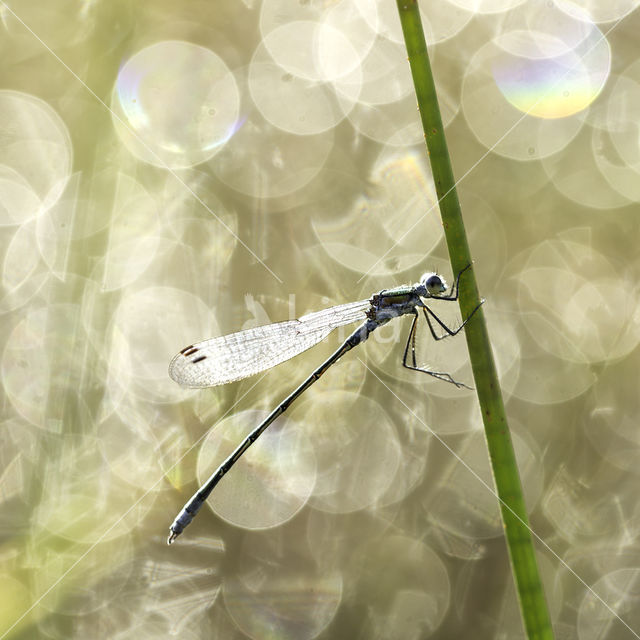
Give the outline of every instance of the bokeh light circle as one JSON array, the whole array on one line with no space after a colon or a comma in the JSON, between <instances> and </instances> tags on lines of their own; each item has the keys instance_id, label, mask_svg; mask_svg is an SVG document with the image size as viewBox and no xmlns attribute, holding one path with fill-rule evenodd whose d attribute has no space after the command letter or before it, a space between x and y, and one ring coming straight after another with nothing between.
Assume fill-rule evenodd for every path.
<instances>
[{"instance_id":1,"label":"bokeh light circle","mask_svg":"<svg viewBox=\"0 0 640 640\"><path fill-rule=\"evenodd\" d=\"M580 640L599 640L604 637L628 637L633 629L638 629L640 624L640 567L636 565L611 571L603 575L593 584L585 595L579 607L576 629ZM613 609L606 603L615 603Z\"/></svg>"},{"instance_id":2,"label":"bokeh light circle","mask_svg":"<svg viewBox=\"0 0 640 640\"><path fill-rule=\"evenodd\" d=\"M354 72L358 73L361 57L345 35L330 24L301 20L289 22L274 29L265 35L262 42L276 63L287 73L312 81L340 81Z\"/></svg>"},{"instance_id":3,"label":"bokeh light circle","mask_svg":"<svg viewBox=\"0 0 640 640\"><path fill-rule=\"evenodd\" d=\"M125 62L118 75L114 88L111 104L115 129L123 144L139 159L154 165L173 169L190 167L208 160L226 144L238 126L239 94L236 80L222 59L211 50L188 42L178 41L162 41L140 50Z\"/></svg>"},{"instance_id":4,"label":"bokeh light circle","mask_svg":"<svg viewBox=\"0 0 640 640\"><path fill-rule=\"evenodd\" d=\"M248 71L248 84L254 103L264 118L273 125L287 132L300 135L312 135L334 128L351 109L360 91L361 84L356 77L352 77L352 82L340 84L341 91L337 92L332 83L307 78L292 74L274 62L263 45L260 45L255 52ZM351 76L360 75L355 73Z\"/></svg>"},{"instance_id":5,"label":"bokeh light circle","mask_svg":"<svg viewBox=\"0 0 640 640\"><path fill-rule=\"evenodd\" d=\"M311 399L303 400L292 409L292 415L297 421L316 425L305 434L314 450L318 461L318 474L310 504L317 509L333 513L348 513L365 508L381 500L392 482L401 462L401 452L394 426L381 405L374 399L355 393L335 390L315 393Z\"/></svg>"},{"instance_id":6,"label":"bokeh light circle","mask_svg":"<svg viewBox=\"0 0 640 640\"><path fill-rule=\"evenodd\" d=\"M299 135L286 132L275 126L264 117L257 108L253 107L244 112L241 124L234 136L233 143L228 145L210 161L210 166L219 180L236 191L257 198L281 198L296 192L315 178L324 165L333 147L335 131L333 128L311 135ZM248 69L244 69L242 73L244 89Z\"/></svg>"},{"instance_id":7,"label":"bokeh light circle","mask_svg":"<svg viewBox=\"0 0 640 640\"><path fill-rule=\"evenodd\" d=\"M267 430L247 451L228 474L221 480L207 504L219 517L236 526L249 529L264 529L279 526L290 519L303 507L313 490L316 479L316 464L315 453L299 429L290 419L280 418L276 424L270 426ZM229 416L215 425L202 444L198 458L197 473L199 481L203 483L215 469L267 415L264 411L246 410Z\"/></svg>"},{"instance_id":8,"label":"bokeh light circle","mask_svg":"<svg viewBox=\"0 0 640 640\"><path fill-rule=\"evenodd\" d=\"M271 560L258 562L261 578L258 584L255 580L255 560L249 570L225 581L222 592L226 609L241 631L253 640L313 640L325 630L333 619L343 598L343 576L338 572L320 574L298 566L291 566L287 563L275 563Z\"/></svg>"},{"instance_id":9,"label":"bokeh light circle","mask_svg":"<svg viewBox=\"0 0 640 640\"><path fill-rule=\"evenodd\" d=\"M541 244L532 250L526 266L519 275L519 299L523 321L539 346L555 356L575 363L586 364L613 360L623 357L635 348L640 340L640 320L637 316L638 301L631 282L625 282L607 257L585 244L569 241L553 240ZM539 312L532 311L537 304Z\"/></svg>"},{"instance_id":10,"label":"bokeh light circle","mask_svg":"<svg viewBox=\"0 0 640 640\"><path fill-rule=\"evenodd\" d=\"M610 61L610 52L598 29L594 29L591 38L585 38L577 49L569 49L565 42L549 34L526 31L514 31L495 38L494 42L503 51L492 60L491 71L497 86L507 101L522 113L544 119L564 118L584 110L593 102L601 90L608 76ZM590 51L595 46L597 52ZM587 53L592 57L584 58ZM602 57L596 58L596 52Z\"/></svg>"},{"instance_id":11,"label":"bokeh light circle","mask_svg":"<svg viewBox=\"0 0 640 640\"><path fill-rule=\"evenodd\" d=\"M481 540L498 536L504 532L498 502L493 492L492 473L486 453L484 434L480 430L466 436L455 452L459 462L447 464L444 472L439 475L438 486L425 494L423 504L428 518L436 526L441 528L449 534L468 539ZM521 437L513 433L513 444L524 491L526 504L532 510L542 493L543 481L540 464L540 454L529 446Z\"/></svg>"},{"instance_id":12,"label":"bokeh light circle","mask_svg":"<svg viewBox=\"0 0 640 640\"><path fill-rule=\"evenodd\" d=\"M436 631L443 621L451 602L451 584L447 568L438 555L420 539L400 534L386 536L382 541L376 538L354 550L349 561L350 569L358 575L357 585L363 592L361 597L368 603L367 614L360 622L359 628L364 630L363 637L379 640L387 639L428 638ZM425 587L423 576L428 574L431 578Z\"/></svg>"},{"instance_id":13,"label":"bokeh light circle","mask_svg":"<svg viewBox=\"0 0 640 640\"><path fill-rule=\"evenodd\" d=\"M594 131L592 138L592 154L599 170L612 188L621 196L620 201L622 205L630 201L640 201L640 140L639 136L640 108L640 62L635 61L621 72L612 87L600 127Z\"/></svg>"},{"instance_id":14,"label":"bokeh light circle","mask_svg":"<svg viewBox=\"0 0 640 640\"><path fill-rule=\"evenodd\" d=\"M356 175L343 174L336 177L331 190L324 193L311 210L312 225L321 245L334 260L354 271L374 275L394 275L416 266L441 240L443 235L441 222L434 208L437 199L431 174L422 154L412 151L390 149L380 155L371 168L366 182ZM355 186L360 194L349 202L339 197L342 190L352 190Z\"/></svg>"},{"instance_id":15,"label":"bokeh light circle","mask_svg":"<svg viewBox=\"0 0 640 640\"><path fill-rule=\"evenodd\" d=\"M544 3L530 12L511 14L505 22L506 29L476 52L465 74L462 101L466 119L479 140L498 154L521 160L544 158L562 149L575 137L582 125L582 120L569 116L585 111L598 95L609 76L611 63L610 45L600 30L584 16L580 19L559 9L556 5Z\"/></svg>"},{"instance_id":16,"label":"bokeh light circle","mask_svg":"<svg viewBox=\"0 0 640 640\"><path fill-rule=\"evenodd\" d=\"M455 3L450 2L432 3L420 2L420 15L427 43L433 45L453 37L463 29L473 16L473 12L466 9ZM380 3L375 0L356 0L356 5L371 27L378 35L398 43L404 47L404 40L396 6L392 3Z\"/></svg>"},{"instance_id":17,"label":"bokeh light circle","mask_svg":"<svg viewBox=\"0 0 640 640\"><path fill-rule=\"evenodd\" d=\"M0 120L2 127L0 138L0 226L18 224L30 220L47 208L53 206L61 195L71 174L73 155L70 135L64 122L51 106L32 95L9 90L0 90Z\"/></svg>"}]
</instances>

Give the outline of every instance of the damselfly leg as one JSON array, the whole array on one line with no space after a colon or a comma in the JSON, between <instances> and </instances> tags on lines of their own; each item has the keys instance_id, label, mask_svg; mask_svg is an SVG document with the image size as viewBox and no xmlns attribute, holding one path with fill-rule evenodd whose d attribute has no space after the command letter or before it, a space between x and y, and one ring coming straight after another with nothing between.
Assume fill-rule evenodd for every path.
<instances>
[{"instance_id":1,"label":"damselfly leg","mask_svg":"<svg viewBox=\"0 0 640 640\"><path fill-rule=\"evenodd\" d=\"M416 354L416 339L419 316L417 309L414 309L414 316L405 348L402 362L403 366L411 370L422 372L436 378L454 384L457 388L473 389L467 385L459 382L453 379L451 375L445 372L432 371L417 365ZM436 342L437 341L457 335L465 326L485 300L482 300L462 323L458 328L452 329L445 324L428 305L423 304L421 308L432 336ZM458 300L459 294L459 283L461 275L471 266L470 264L458 273L458 274L449 296L432 296L433 299L452 301ZM438 335L435 331L430 318L431 318L446 332L442 335ZM411 349L411 358L412 364L408 364L407 359L409 348Z\"/></svg>"},{"instance_id":2,"label":"damselfly leg","mask_svg":"<svg viewBox=\"0 0 640 640\"><path fill-rule=\"evenodd\" d=\"M443 381L448 382L454 385L458 388L462 388L473 389L465 384L454 380L451 375L445 372L432 371L417 365L415 349L416 339L416 332L419 316L417 310L415 313L404 352L402 363L405 368L415 371L421 372ZM412 364L407 363L408 350L411 349L411 356ZM447 334L441 337L449 337L449 335L455 335L455 333Z\"/></svg>"},{"instance_id":3,"label":"damselfly leg","mask_svg":"<svg viewBox=\"0 0 640 640\"><path fill-rule=\"evenodd\" d=\"M441 340L445 338L455 336L461 331L483 303L483 299L473 310L460 326L453 330L443 323L440 319L429 307L425 305L422 310L433 338L437 341ZM438 336L435 331L429 317L430 316L445 330L445 334ZM455 300L457 298L451 298L451 300ZM450 298L441 298L445 300Z\"/></svg>"}]
</instances>

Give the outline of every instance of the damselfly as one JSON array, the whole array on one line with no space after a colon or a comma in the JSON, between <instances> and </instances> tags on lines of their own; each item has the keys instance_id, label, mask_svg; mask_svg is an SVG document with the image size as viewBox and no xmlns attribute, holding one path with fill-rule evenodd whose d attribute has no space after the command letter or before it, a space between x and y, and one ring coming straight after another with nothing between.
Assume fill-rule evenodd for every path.
<instances>
[{"instance_id":1,"label":"damselfly","mask_svg":"<svg viewBox=\"0 0 640 640\"><path fill-rule=\"evenodd\" d=\"M467 265L458 275L449 295L443 295L447 288L444 279L436 273L425 273L419 283L384 290L365 300L336 306L289 321L271 324L203 341L186 347L172 359L169 368L170 377L183 386L197 388L215 386L239 380L276 366L317 344L336 328L358 321L363 322L329 358L312 373L254 429L187 502L170 527L168 544L172 543L193 519L216 485L267 427L349 350L366 340L371 333L394 318L406 315L414 315L404 353L402 363L406 368L424 373L459 387L467 387L462 383L455 381L448 373L429 370L418 366L416 360L416 329L421 309L434 340L454 336L460 332L482 303L477 306L458 328L450 329L422 299L457 301L460 277L471 265ZM438 336L433 322L445 332ZM408 363L409 350L412 358Z\"/></svg>"}]
</instances>

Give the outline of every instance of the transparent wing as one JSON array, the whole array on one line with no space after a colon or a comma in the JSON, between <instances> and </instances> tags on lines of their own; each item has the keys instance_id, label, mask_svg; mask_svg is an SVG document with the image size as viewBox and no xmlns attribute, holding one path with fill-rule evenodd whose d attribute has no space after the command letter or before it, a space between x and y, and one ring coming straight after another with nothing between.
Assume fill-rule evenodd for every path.
<instances>
[{"instance_id":1,"label":"transparent wing","mask_svg":"<svg viewBox=\"0 0 640 640\"><path fill-rule=\"evenodd\" d=\"M365 311L371 306L367 299L311 313L294 320L266 325L216 338L209 339L187 347L174 357L169 366L169 376L181 385L194 388L214 386L242 379L273 367L297 355L318 343L337 327L366 319Z\"/></svg>"}]
</instances>

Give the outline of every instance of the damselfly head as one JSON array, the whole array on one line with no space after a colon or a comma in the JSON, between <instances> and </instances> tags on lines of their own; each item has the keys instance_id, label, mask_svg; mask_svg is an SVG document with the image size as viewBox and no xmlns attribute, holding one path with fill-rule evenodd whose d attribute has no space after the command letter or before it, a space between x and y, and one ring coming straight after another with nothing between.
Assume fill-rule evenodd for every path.
<instances>
[{"instance_id":1,"label":"damselfly head","mask_svg":"<svg viewBox=\"0 0 640 640\"><path fill-rule=\"evenodd\" d=\"M427 272L421 278L421 283L429 296L436 296L446 291L447 286L445 280L435 272Z\"/></svg>"}]
</instances>

